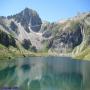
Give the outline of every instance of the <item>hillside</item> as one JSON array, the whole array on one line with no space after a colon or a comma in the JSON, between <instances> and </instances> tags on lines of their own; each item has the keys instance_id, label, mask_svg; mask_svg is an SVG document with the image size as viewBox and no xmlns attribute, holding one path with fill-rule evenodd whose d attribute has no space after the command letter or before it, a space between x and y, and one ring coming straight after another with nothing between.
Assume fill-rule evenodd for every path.
<instances>
[{"instance_id":1,"label":"hillside","mask_svg":"<svg viewBox=\"0 0 90 90\"><path fill-rule=\"evenodd\" d=\"M83 59L90 60L90 48L89 50L90 46L90 14L88 11L87 13L83 13L76 16L68 19L66 20L61 21L54 23L50 23L52 24L47 23L46 27L45 25L44 28L46 30L41 30L44 32L43 35L44 37L49 38L44 42L48 42L48 47L50 48L48 52L49 52L50 55L61 56L67 56L74 57L79 59Z\"/></svg>"},{"instance_id":2,"label":"hillside","mask_svg":"<svg viewBox=\"0 0 90 90\"><path fill-rule=\"evenodd\" d=\"M28 55L31 56L31 55L38 56L46 55L63 56L68 56L80 59L90 60L90 22L90 12L83 13L69 19L50 23L47 21L42 21L37 12L31 9L27 8L25 8L25 9L15 15L7 16L8 17L1 16L0 19L0 56L1 58L5 57L8 58L6 57L22 56Z\"/></svg>"}]
</instances>

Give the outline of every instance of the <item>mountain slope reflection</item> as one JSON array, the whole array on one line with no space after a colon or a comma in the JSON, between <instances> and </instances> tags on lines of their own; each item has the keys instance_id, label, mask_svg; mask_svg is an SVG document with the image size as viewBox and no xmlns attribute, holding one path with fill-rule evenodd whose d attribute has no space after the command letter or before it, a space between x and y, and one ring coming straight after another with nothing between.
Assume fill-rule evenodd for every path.
<instances>
[{"instance_id":1,"label":"mountain slope reflection","mask_svg":"<svg viewBox=\"0 0 90 90\"><path fill-rule=\"evenodd\" d=\"M6 86L9 87L13 87L15 86L20 88L20 90L90 90L90 62L86 61L84 61L72 60L71 58L67 58L63 57L62 58L58 57L31 57L27 58L19 58L13 62L10 62L9 63L7 68L1 70L0 73L0 86L1 88ZM6 63L2 61L2 64ZM12 67L11 65L10 67L11 63L13 63Z\"/></svg>"}]
</instances>

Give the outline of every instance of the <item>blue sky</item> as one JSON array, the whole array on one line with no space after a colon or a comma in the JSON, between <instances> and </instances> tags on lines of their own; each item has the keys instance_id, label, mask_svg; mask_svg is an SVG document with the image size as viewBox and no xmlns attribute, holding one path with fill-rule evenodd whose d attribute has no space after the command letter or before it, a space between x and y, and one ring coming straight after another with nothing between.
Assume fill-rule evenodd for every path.
<instances>
[{"instance_id":1,"label":"blue sky","mask_svg":"<svg viewBox=\"0 0 90 90\"><path fill-rule=\"evenodd\" d=\"M26 7L28 7L37 11L39 15L43 20L47 20L51 22L54 21L61 20L59 19L64 19L74 16L79 12L85 12L90 11L90 0L0 0L0 16L6 16L15 14L21 11L22 10Z\"/></svg>"}]
</instances>

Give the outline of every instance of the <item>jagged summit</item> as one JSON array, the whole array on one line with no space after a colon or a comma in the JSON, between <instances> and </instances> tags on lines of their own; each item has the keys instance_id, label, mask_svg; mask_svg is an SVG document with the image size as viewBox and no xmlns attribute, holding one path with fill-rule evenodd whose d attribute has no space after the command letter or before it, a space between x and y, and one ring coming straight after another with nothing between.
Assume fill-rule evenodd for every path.
<instances>
[{"instance_id":1,"label":"jagged summit","mask_svg":"<svg viewBox=\"0 0 90 90\"><path fill-rule=\"evenodd\" d=\"M42 22L39 16L36 11L33 10L28 8L25 8L25 9L21 11L21 12L11 16L6 17L9 19L13 19L12 18L16 20L14 21L18 21L16 22L21 23L22 26L24 26L24 28L29 34L30 30L31 29L36 32L38 32L40 30Z\"/></svg>"},{"instance_id":2,"label":"jagged summit","mask_svg":"<svg viewBox=\"0 0 90 90\"><path fill-rule=\"evenodd\" d=\"M27 16L32 17L30 16L38 15L39 16L36 11L29 8L26 8L19 13L17 14L21 14L23 16Z\"/></svg>"}]
</instances>

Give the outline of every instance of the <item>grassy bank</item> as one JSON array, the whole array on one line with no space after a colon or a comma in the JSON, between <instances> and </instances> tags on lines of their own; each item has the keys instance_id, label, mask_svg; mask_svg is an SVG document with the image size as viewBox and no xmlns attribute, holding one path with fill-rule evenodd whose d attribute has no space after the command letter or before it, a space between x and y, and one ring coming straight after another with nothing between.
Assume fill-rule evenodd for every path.
<instances>
[{"instance_id":1,"label":"grassy bank","mask_svg":"<svg viewBox=\"0 0 90 90\"><path fill-rule=\"evenodd\" d=\"M90 62L90 47L87 47L86 49L79 53L76 57L76 59L87 60L89 60Z\"/></svg>"},{"instance_id":2,"label":"grassy bank","mask_svg":"<svg viewBox=\"0 0 90 90\"><path fill-rule=\"evenodd\" d=\"M18 49L11 46L9 47L8 48L0 44L0 60L13 59L17 57L23 57L32 56L36 57L43 56L49 56L48 51L45 51L33 52L23 49ZM90 60L90 47L87 47L87 48L76 56L75 55L75 59L86 60Z\"/></svg>"},{"instance_id":3,"label":"grassy bank","mask_svg":"<svg viewBox=\"0 0 90 90\"><path fill-rule=\"evenodd\" d=\"M8 48L0 44L0 60L7 59L13 59L17 57L21 57L32 56L38 56L36 57L41 56L48 56L48 52L41 51L39 52L33 52L23 49L18 49L11 46L9 47Z\"/></svg>"}]
</instances>

